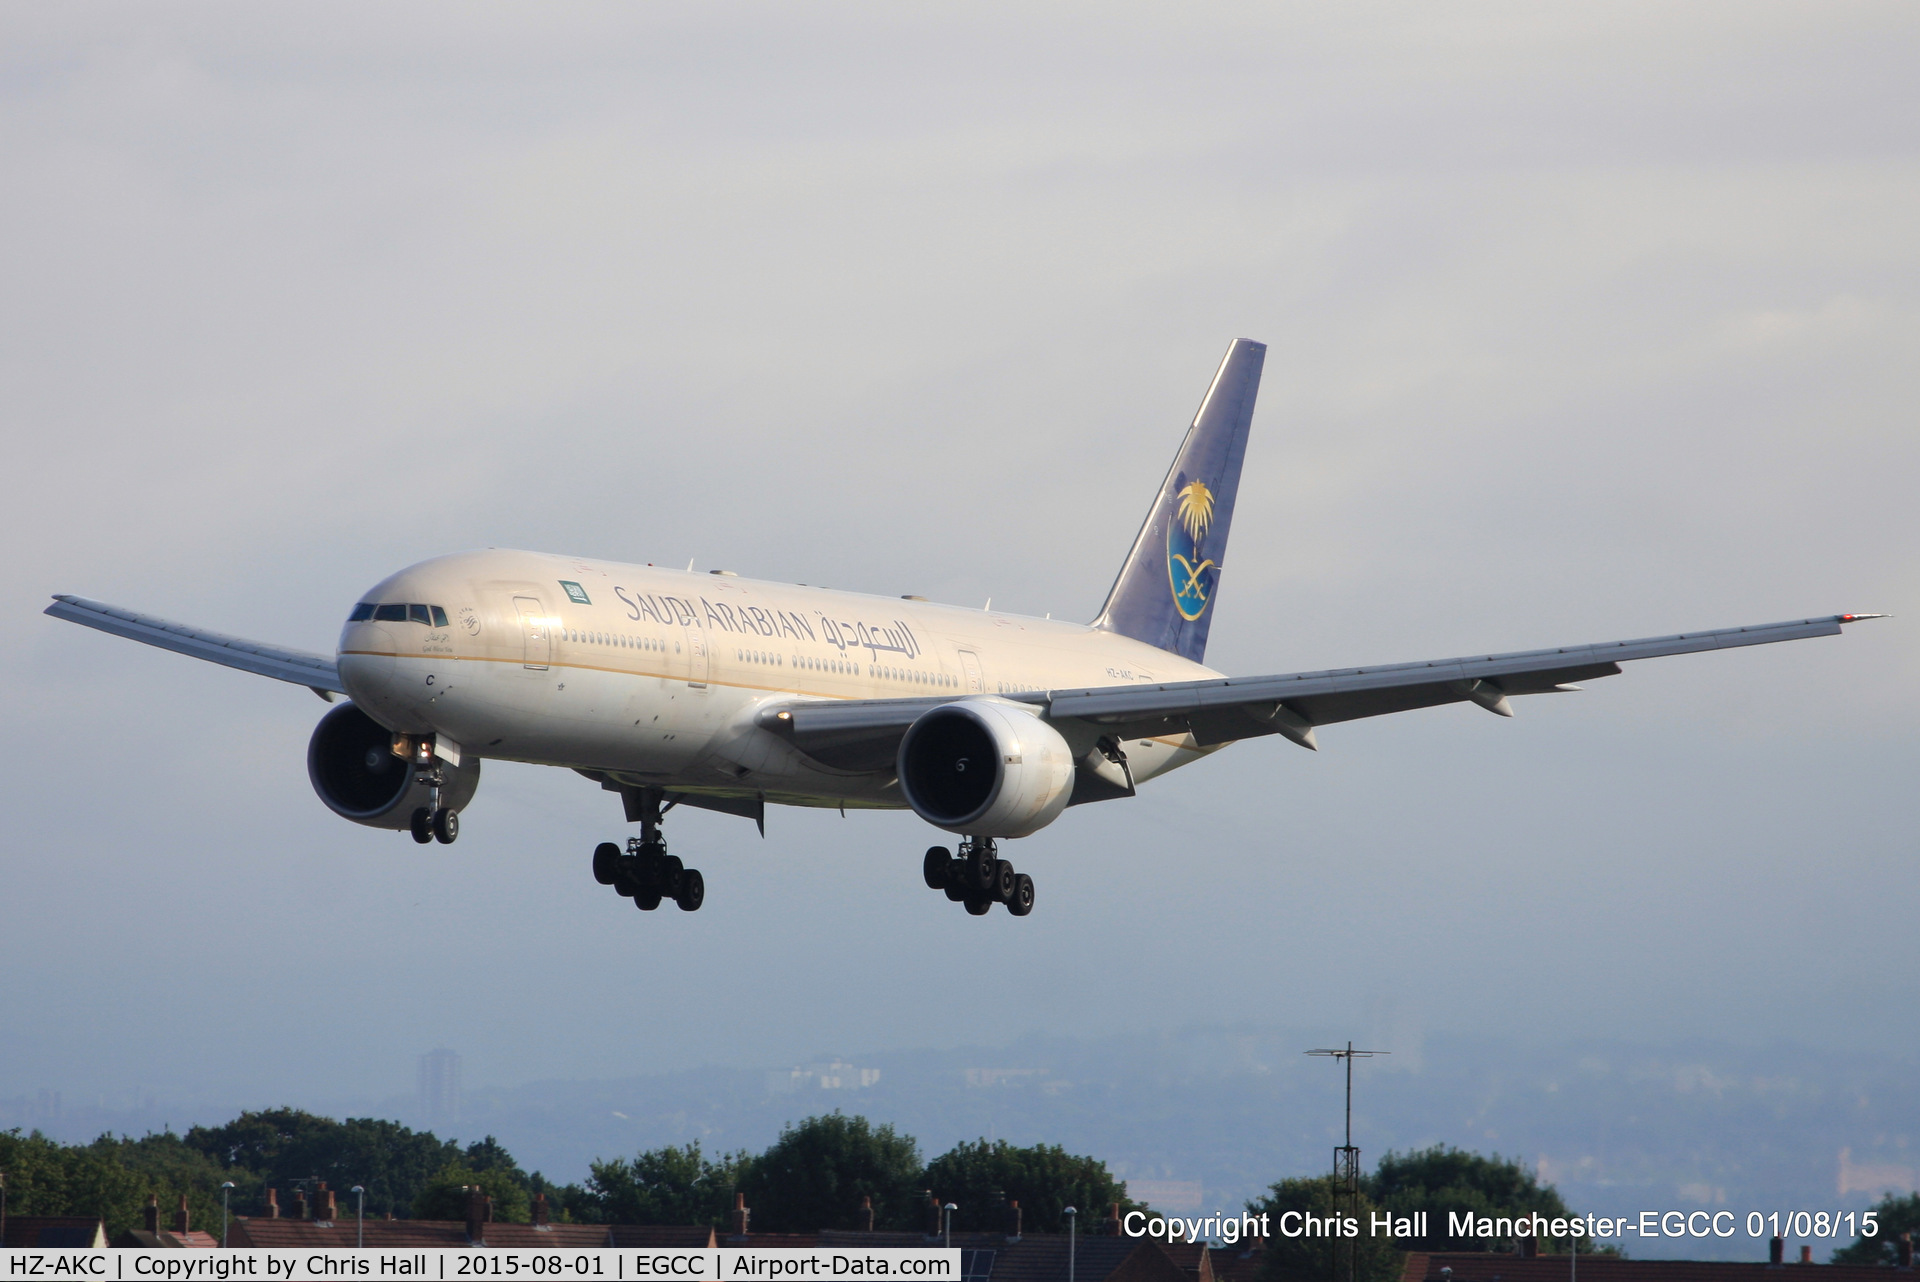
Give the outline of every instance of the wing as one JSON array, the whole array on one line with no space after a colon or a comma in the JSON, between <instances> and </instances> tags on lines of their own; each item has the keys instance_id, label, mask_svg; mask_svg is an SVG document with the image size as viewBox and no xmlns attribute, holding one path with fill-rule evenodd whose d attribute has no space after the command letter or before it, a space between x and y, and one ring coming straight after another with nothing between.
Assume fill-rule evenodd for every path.
<instances>
[{"instance_id":1,"label":"wing","mask_svg":"<svg viewBox=\"0 0 1920 1282\"><path fill-rule=\"evenodd\" d=\"M124 610L84 598L64 594L54 596L55 603L44 611L49 615L169 650L241 670L308 687L323 698L346 693L338 674L335 659L321 655L232 637Z\"/></svg>"},{"instance_id":2,"label":"wing","mask_svg":"<svg viewBox=\"0 0 1920 1282\"><path fill-rule=\"evenodd\" d=\"M1879 615L1838 615L1771 624L1552 649L1328 671L1023 693L1004 697L1032 704L1048 720L1079 719L1123 739L1189 733L1203 746L1275 733L1314 748L1314 726L1457 702L1473 702L1501 715L1512 715L1508 696L1564 691L1573 682L1618 674L1620 662L1839 634L1843 624ZM948 698L789 703L761 713L760 725L788 736L800 750L827 764L846 769L879 769L891 764L901 735L920 713Z\"/></svg>"}]
</instances>

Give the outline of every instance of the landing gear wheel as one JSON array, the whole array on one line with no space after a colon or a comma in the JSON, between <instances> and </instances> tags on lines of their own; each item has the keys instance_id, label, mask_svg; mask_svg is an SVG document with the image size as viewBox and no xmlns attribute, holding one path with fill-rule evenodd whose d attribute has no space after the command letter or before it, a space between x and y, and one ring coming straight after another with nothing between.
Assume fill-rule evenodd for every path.
<instances>
[{"instance_id":1,"label":"landing gear wheel","mask_svg":"<svg viewBox=\"0 0 1920 1282\"><path fill-rule=\"evenodd\" d=\"M661 897L677 899L685 874L684 865L678 857L662 854L654 860L652 869L653 887L657 889Z\"/></svg>"},{"instance_id":2,"label":"landing gear wheel","mask_svg":"<svg viewBox=\"0 0 1920 1282\"><path fill-rule=\"evenodd\" d=\"M457 838L459 830L458 813L451 809L439 809L433 816L431 825L433 836L442 844L452 844Z\"/></svg>"},{"instance_id":3,"label":"landing gear wheel","mask_svg":"<svg viewBox=\"0 0 1920 1282\"><path fill-rule=\"evenodd\" d=\"M992 894L999 902L1011 904L1017 884L1017 875L1010 861L997 860Z\"/></svg>"},{"instance_id":4,"label":"landing gear wheel","mask_svg":"<svg viewBox=\"0 0 1920 1282\"><path fill-rule=\"evenodd\" d=\"M959 884L948 884L943 888L946 896L950 901L958 903L966 900L968 896L967 890Z\"/></svg>"},{"instance_id":5,"label":"landing gear wheel","mask_svg":"<svg viewBox=\"0 0 1920 1282\"><path fill-rule=\"evenodd\" d=\"M594 849L592 860L592 867L595 880L602 885L614 885L618 877L621 854L620 848L612 842L602 842Z\"/></svg>"},{"instance_id":6,"label":"landing gear wheel","mask_svg":"<svg viewBox=\"0 0 1920 1282\"><path fill-rule=\"evenodd\" d=\"M422 807L415 810L411 818L410 827L411 834L416 843L427 844L433 840L432 814L427 808Z\"/></svg>"},{"instance_id":7,"label":"landing gear wheel","mask_svg":"<svg viewBox=\"0 0 1920 1282\"><path fill-rule=\"evenodd\" d=\"M1028 874L1016 874L1013 895L1006 901L1008 912L1013 916L1024 917L1032 911L1035 893L1033 879Z\"/></svg>"},{"instance_id":8,"label":"landing gear wheel","mask_svg":"<svg viewBox=\"0 0 1920 1282\"><path fill-rule=\"evenodd\" d=\"M633 896L636 907L643 911L652 911L658 908L662 902L662 898L658 893L647 892L638 894Z\"/></svg>"},{"instance_id":9,"label":"landing gear wheel","mask_svg":"<svg viewBox=\"0 0 1920 1282\"><path fill-rule=\"evenodd\" d=\"M698 911L704 901L704 878L698 869L687 869L681 874L679 888L674 897L677 906L682 910L688 912Z\"/></svg>"},{"instance_id":10,"label":"landing gear wheel","mask_svg":"<svg viewBox=\"0 0 1920 1282\"><path fill-rule=\"evenodd\" d=\"M948 869L952 859L952 852L944 847L935 846L927 849L923 862L923 877L927 888L937 890L946 888L948 884Z\"/></svg>"},{"instance_id":11,"label":"landing gear wheel","mask_svg":"<svg viewBox=\"0 0 1920 1282\"><path fill-rule=\"evenodd\" d=\"M998 863L991 843L983 841L977 844L967 857L967 868L972 888L984 893L992 893L995 888L998 876Z\"/></svg>"},{"instance_id":12,"label":"landing gear wheel","mask_svg":"<svg viewBox=\"0 0 1920 1282\"><path fill-rule=\"evenodd\" d=\"M993 901L979 896L966 898L965 903L966 910L969 915L978 916L985 915L990 911Z\"/></svg>"},{"instance_id":13,"label":"landing gear wheel","mask_svg":"<svg viewBox=\"0 0 1920 1282\"><path fill-rule=\"evenodd\" d=\"M621 858L615 870L613 885L617 894L623 897L636 897L645 891L645 885L636 859Z\"/></svg>"}]
</instances>

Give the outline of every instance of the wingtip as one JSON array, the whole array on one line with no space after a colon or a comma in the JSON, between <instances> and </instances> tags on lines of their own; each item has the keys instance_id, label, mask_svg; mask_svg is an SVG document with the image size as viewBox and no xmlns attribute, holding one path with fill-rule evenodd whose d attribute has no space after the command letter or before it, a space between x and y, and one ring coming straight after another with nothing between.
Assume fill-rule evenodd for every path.
<instances>
[{"instance_id":1,"label":"wingtip","mask_svg":"<svg viewBox=\"0 0 1920 1282\"><path fill-rule=\"evenodd\" d=\"M1873 619L1894 617L1890 614L1884 613L1849 613L1836 616L1839 623L1844 624Z\"/></svg>"}]
</instances>

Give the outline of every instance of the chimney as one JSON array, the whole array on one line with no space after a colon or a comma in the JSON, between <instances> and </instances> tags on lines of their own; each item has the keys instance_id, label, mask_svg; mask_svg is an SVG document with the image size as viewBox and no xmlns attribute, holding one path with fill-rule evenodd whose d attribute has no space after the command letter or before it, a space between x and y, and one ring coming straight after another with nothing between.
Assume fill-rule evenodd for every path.
<instances>
[{"instance_id":1,"label":"chimney","mask_svg":"<svg viewBox=\"0 0 1920 1282\"><path fill-rule=\"evenodd\" d=\"M927 1192L928 1221L927 1236L931 1238L937 1238L941 1236L942 1220L942 1209L940 1201L932 1192Z\"/></svg>"},{"instance_id":2,"label":"chimney","mask_svg":"<svg viewBox=\"0 0 1920 1282\"><path fill-rule=\"evenodd\" d=\"M295 1189L295 1219L305 1220L309 1218L308 1200L305 1190Z\"/></svg>"},{"instance_id":3,"label":"chimney","mask_svg":"<svg viewBox=\"0 0 1920 1282\"><path fill-rule=\"evenodd\" d=\"M1906 1270L1914 1269L1913 1238L1911 1231L1902 1233L1896 1241L1897 1267Z\"/></svg>"},{"instance_id":4,"label":"chimney","mask_svg":"<svg viewBox=\"0 0 1920 1282\"><path fill-rule=\"evenodd\" d=\"M744 1193L736 1192L733 1208L730 1217L730 1232L736 1236L745 1236L749 1233L750 1211L746 1204Z\"/></svg>"},{"instance_id":5,"label":"chimney","mask_svg":"<svg viewBox=\"0 0 1920 1282\"><path fill-rule=\"evenodd\" d=\"M1769 1242L1769 1267L1782 1267L1784 1260L1784 1240L1780 1235L1774 1235Z\"/></svg>"},{"instance_id":6,"label":"chimney","mask_svg":"<svg viewBox=\"0 0 1920 1282\"><path fill-rule=\"evenodd\" d=\"M1019 1241L1022 1236L1022 1212L1018 1201L1009 1199L1006 1203L1006 1235L1009 1241Z\"/></svg>"},{"instance_id":7,"label":"chimney","mask_svg":"<svg viewBox=\"0 0 1920 1282\"><path fill-rule=\"evenodd\" d=\"M861 1207L856 1218L856 1227L859 1232L872 1232L874 1228L874 1213L871 1196L863 1196Z\"/></svg>"},{"instance_id":8,"label":"chimney","mask_svg":"<svg viewBox=\"0 0 1920 1282\"><path fill-rule=\"evenodd\" d=\"M337 1205L334 1191L329 1188L326 1182L322 1181L317 1184L315 1197L314 1219L331 1223L337 1219Z\"/></svg>"},{"instance_id":9,"label":"chimney","mask_svg":"<svg viewBox=\"0 0 1920 1282\"><path fill-rule=\"evenodd\" d=\"M546 1226L550 1224L550 1218L547 1195L543 1192L535 1195L532 1207L532 1223L537 1226Z\"/></svg>"},{"instance_id":10,"label":"chimney","mask_svg":"<svg viewBox=\"0 0 1920 1282\"><path fill-rule=\"evenodd\" d=\"M484 1225L489 1217L486 1197L479 1186L463 1186L467 1195L466 1204L466 1234L472 1244L484 1244Z\"/></svg>"},{"instance_id":11,"label":"chimney","mask_svg":"<svg viewBox=\"0 0 1920 1282\"><path fill-rule=\"evenodd\" d=\"M281 1210L277 1198L277 1189L271 1187L266 1190L267 1218L272 1219L278 1219L281 1215Z\"/></svg>"},{"instance_id":12,"label":"chimney","mask_svg":"<svg viewBox=\"0 0 1920 1282\"><path fill-rule=\"evenodd\" d=\"M1800 1249L1800 1258L1799 1263L1804 1264L1809 1264L1813 1263L1812 1256L1812 1249L1810 1244L1803 1244Z\"/></svg>"},{"instance_id":13,"label":"chimney","mask_svg":"<svg viewBox=\"0 0 1920 1282\"><path fill-rule=\"evenodd\" d=\"M189 1232L190 1214L187 1196L183 1192L180 1196L174 1219L174 1232L183 1235Z\"/></svg>"},{"instance_id":14,"label":"chimney","mask_svg":"<svg viewBox=\"0 0 1920 1282\"><path fill-rule=\"evenodd\" d=\"M1102 1224L1102 1232L1109 1236L1118 1237L1121 1232L1120 1203L1116 1201L1110 1204L1110 1208L1106 1218Z\"/></svg>"},{"instance_id":15,"label":"chimney","mask_svg":"<svg viewBox=\"0 0 1920 1282\"><path fill-rule=\"evenodd\" d=\"M143 1225L146 1232L156 1234L159 1230L159 1211L157 1194L150 1193L148 1200L143 1212Z\"/></svg>"}]
</instances>

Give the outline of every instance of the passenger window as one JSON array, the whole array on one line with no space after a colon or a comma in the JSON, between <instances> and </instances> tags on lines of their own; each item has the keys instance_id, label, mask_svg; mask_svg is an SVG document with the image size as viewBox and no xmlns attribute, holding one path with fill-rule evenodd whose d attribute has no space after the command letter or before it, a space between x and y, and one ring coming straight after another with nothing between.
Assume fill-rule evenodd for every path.
<instances>
[{"instance_id":1,"label":"passenger window","mask_svg":"<svg viewBox=\"0 0 1920 1282\"><path fill-rule=\"evenodd\" d=\"M374 603L359 603L354 608L349 617L349 622L367 621L373 618L375 607Z\"/></svg>"},{"instance_id":2,"label":"passenger window","mask_svg":"<svg viewBox=\"0 0 1920 1282\"><path fill-rule=\"evenodd\" d=\"M449 621L446 611L437 604L430 607L432 618L432 626L443 629L449 627Z\"/></svg>"},{"instance_id":3,"label":"passenger window","mask_svg":"<svg viewBox=\"0 0 1920 1282\"><path fill-rule=\"evenodd\" d=\"M374 615L375 621L404 622L407 618L407 606L403 604L381 604L376 609Z\"/></svg>"},{"instance_id":4,"label":"passenger window","mask_svg":"<svg viewBox=\"0 0 1920 1282\"><path fill-rule=\"evenodd\" d=\"M431 616L428 606L421 604L410 604L409 611L411 621L431 626Z\"/></svg>"}]
</instances>

